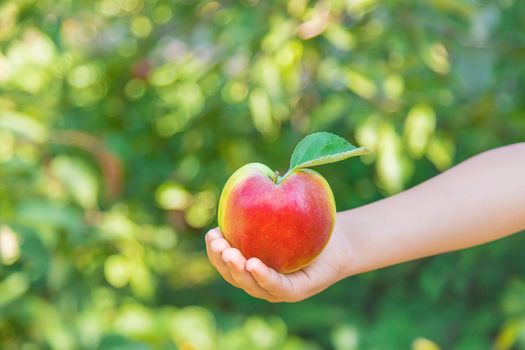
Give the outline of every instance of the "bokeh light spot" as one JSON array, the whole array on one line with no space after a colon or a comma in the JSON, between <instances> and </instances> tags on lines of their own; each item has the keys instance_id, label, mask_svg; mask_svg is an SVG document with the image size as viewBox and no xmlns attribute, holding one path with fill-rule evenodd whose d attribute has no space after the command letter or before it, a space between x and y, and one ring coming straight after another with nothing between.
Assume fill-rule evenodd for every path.
<instances>
[{"instance_id":1,"label":"bokeh light spot","mask_svg":"<svg viewBox=\"0 0 525 350\"><path fill-rule=\"evenodd\" d=\"M127 285L130 279L132 272L131 262L125 257L121 255L112 255L107 258L104 265L104 273L105 277L109 284L116 288L121 288Z\"/></svg>"},{"instance_id":2,"label":"bokeh light spot","mask_svg":"<svg viewBox=\"0 0 525 350\"><path fill-rule=\"evenodd\" d=\"M160 186L157 190L155 194L156 200L158 204L162 209L171 210L184 210L188 207L191 202L192 198L191 194L185 190L182 186L176 183L172 182L166 182Z\"/></svg>"},{"instance_id":3,"label":"bokeh light spot","mask_svg":"<svg viewBox=\"0 0 525 350\"><path fill-rule=\"evenodd\" d=\"M18 260L20 253L20 243L17 234L8 226L0 226L0 259L4 265L10 265L14 263Z\"/></svg>"},{"instance_id":4,"label":"bokeh light spot","mask_svg":"<svg viewBox=\"0 0 525 350\"><path fill-rule=\"evenodd\" d=\"M151 32L153 29L153 24L152 24L150 19L144 16L141 16L134 18L131 23L131 30L132 32L136 37L143 38L147 37Z\"/></svg>"}]
</instances>

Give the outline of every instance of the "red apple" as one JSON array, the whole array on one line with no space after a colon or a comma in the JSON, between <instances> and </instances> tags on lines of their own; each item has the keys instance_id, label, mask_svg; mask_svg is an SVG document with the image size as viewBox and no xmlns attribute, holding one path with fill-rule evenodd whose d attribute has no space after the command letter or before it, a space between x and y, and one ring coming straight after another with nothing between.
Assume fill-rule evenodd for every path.
<instances>
[{"instance_id":1,"label":"red apple","mask_svg":"<svg viewBox=\"0 0 525 350\"><path fill-rule=\"evenodd\" d=\"M264 164L250 163L237 170L227 182L220 197L218 217L219 226L225 238L247 258L256 257L280 273L290 273L303 268L319 255L328 242L334 226L336 208L334 198L328 182L318 173L310 169L296 169L283 178Z\"/></svg>"}]
</instances>

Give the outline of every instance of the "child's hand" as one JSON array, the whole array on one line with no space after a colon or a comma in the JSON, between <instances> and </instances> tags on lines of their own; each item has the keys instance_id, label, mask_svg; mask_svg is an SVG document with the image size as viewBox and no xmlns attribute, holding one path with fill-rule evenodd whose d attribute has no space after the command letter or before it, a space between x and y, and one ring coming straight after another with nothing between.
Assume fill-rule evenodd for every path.
<instances>
[{"instance_id":1,"label":"child's hand","mask_svg":"<svg viewBox=\"0 0 525 350\"><path fill-rule=\"evenodd\" d=\"M307 298L325 289L342 278L347 277L349 249L349 245L341 231L336 225L329 242L323 251L310 265L299 271L289 274L282 274L267 266L260 260L256 258L246 259L238 249L232 247L223 237L218 228L210 230L206 236L206 244L208 256L211 262L227 282L253 296L271 302L296 302Z\"/></svg>"}]
</instances>

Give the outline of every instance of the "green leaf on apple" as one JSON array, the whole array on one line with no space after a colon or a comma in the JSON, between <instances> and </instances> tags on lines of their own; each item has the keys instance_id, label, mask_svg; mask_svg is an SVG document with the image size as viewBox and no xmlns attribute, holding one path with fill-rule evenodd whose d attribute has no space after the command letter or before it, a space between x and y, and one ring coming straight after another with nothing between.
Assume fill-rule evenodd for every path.
<instances>
[{"instance_id":1,"label":"green leaf on apple","mask_svg":"<svg viewBox=\"0 0 525 350\"><path fill-rule=\"evenodd\" d=\"M299 168L304 168L331 163L343 160L355 156L371 154L369 150L363 147L356 147L343 138L334 134L327 132L317 132L309 135L299 142L292 154L289 172Z\"/></svg>"}]
</instances>

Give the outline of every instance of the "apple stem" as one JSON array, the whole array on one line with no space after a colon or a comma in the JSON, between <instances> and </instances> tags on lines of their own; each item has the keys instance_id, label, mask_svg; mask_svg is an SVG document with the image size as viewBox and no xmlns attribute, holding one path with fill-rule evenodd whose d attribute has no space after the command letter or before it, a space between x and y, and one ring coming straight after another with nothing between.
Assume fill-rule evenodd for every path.
<instances>
[{"instance_id":1,"label":"apple stem","mask_svg":"<svg viewBox=\"0 0 525 350\"><path fill-rule=\"evenodd\" d=\"M273 180L275 184L277 184L279 179L279 175L280 175L278 171L275 171L274 174Z\"/></svg>"}]
</instances>

